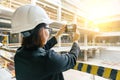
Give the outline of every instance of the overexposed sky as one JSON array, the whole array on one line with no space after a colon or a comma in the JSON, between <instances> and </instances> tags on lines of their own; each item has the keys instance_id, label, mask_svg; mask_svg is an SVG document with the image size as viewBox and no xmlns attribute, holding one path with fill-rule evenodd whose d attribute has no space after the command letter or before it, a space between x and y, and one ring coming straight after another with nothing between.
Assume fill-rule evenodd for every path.
<instances>
[{"instance_id":1,"label":"overexposed sky","mask_svg":"<svg viewBox=\"0 0 120 80\"><path fill-rule=\"evenodd\" d=\"M85 10L88 14L90 19L100 18L101 17L108 16L112 16L118 14L120 14L120 0L81 0L81 1L80 5L79 5L81 9Z\"/></svg>"}]
</instances>

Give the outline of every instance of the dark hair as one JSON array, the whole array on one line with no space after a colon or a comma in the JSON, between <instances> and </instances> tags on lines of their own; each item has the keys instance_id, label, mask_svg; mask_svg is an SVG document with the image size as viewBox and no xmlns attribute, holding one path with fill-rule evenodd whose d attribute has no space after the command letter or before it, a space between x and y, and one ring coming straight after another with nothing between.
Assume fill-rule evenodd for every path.
<instances>
[{"instance_id":1,"label":"dark hair","mask_svg":"<svg viewBox=\"0 0 120 80\"><path fill-rule=\"evenodd\" d=\"M23 37L22 42L22 46L25 48L33 50L33 49L37 49L39 47L43 47L42 40L42 36L39 35L40 30L45 27L46 27L46 24L44 23L40 23L42 24L37 25L32 31L31 35L28 37Z\"/></svg>"}]
</instances>

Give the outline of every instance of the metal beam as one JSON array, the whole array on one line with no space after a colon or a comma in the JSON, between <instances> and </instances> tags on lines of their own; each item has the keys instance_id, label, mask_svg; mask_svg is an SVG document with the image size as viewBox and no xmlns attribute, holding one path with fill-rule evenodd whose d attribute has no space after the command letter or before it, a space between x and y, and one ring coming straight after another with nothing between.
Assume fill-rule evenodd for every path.
<instances>
[{"instance_id":1,"label":"metal beam","mask_svg":"<svg viewBox=\"0 0 120 80\"><path fill-rule=\"evenodd\" d=\"M11 24L11 21L9 20L4 19L0 19L1 24L2 23L6 23Z\"/></svg>"},{"instance_id":2,"label":"metal beam","mask_svg":"<svg viewBox=\"0 0 120 80\"><path fill-rule=\"evenodd\" d=\"M35 2L43 5L46 6L48 6L49 7L57 10L57 7L54 7L48 4L38 1Z\"/></svg>"},{"instance_id":3,"label":"metal beam","mask_svg":"<svg viewBox=\"0 0 120 80\"><path fill-rule=\"evenodd\" d=\"M0 28L0 30L4 30L11 31L11 29L5 28Z\"/></svg>"},{"instance_id":4,"label":"metal beam","mask_svg":"<svg viewBox=\"0 0 120 80\"><path fill-rule=\"evenodd\" d=\"M101 37L112 36L120 36L120 32L103 32L100 34L96 35L96 37L100 37L101 35Z\"/></svg>"}]
</instances>

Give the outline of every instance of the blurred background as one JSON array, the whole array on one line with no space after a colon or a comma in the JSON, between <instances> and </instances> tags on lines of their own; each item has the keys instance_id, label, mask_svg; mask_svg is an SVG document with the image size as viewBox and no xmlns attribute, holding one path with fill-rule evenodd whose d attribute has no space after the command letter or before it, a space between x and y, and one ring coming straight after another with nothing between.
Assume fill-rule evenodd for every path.
<instances>
[{"instance_id":1,"label":"blurred background","mask_svg":"<svg viewBox=\"0 0 120 80\"><path fill-rule=\"evenodd\" d=\"M79 55L79 57L78 62L83 63L105 67L115 69L119 72L120 68L120 0L0 0L0 57L0 80L15 80L14 63L13 61L15 52L18 47L20 47L22 39L22 35L21 34L17 28L13 31L11 25L11 18L15 10L19 7L23 5L30 4L37 5L45 9L51 20L66 24L77 24L78 28L80 32L80 38L79 43L81 50L82 54ZM64 73L65 76L65 80L113 80L106 77L100 77L96 76L93 74L89 74L85 72L78 71L72 70L68 71ZM67 52L69 51L72 44L72 40L71 33L65 33L59 37L58 43L53 49L58 52L61 53ZM49 26L54 29L51 36L53 36L59 29L61 27L55 24L53 24ZM120 74L116 74L117 75L114 77L118 77L114 80L120 80L118 76L119 75L120 77Z\"/></svg>"}]
</instances>

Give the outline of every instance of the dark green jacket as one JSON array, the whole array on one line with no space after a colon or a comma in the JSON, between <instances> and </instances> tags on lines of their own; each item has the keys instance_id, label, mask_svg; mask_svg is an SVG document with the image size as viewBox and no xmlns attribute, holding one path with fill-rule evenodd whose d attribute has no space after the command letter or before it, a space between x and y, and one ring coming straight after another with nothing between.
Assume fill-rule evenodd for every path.
<instances>
[{"instance_id":1,"label":"dark green jacket","mask_svg":"<svg viewBox=\"0 0 120 80\"><path fill-rule=\"evenodd\" d=\"M47 43L44 48L39 48L36 50L28 50L23 47L20 47L17 51L14 59L15 63L15 67L16 77L17 80L64 80L62 72L72 68L75 66L77 57L78 57L79 52L80 54L80 49L77 43L73 43L73 45L69 53L67 54L59 54L54 51L55 50L50 50L50 48L52 48L57 42L55 37L54 37L50 39Z\"/></svg>"}]
</instances>

